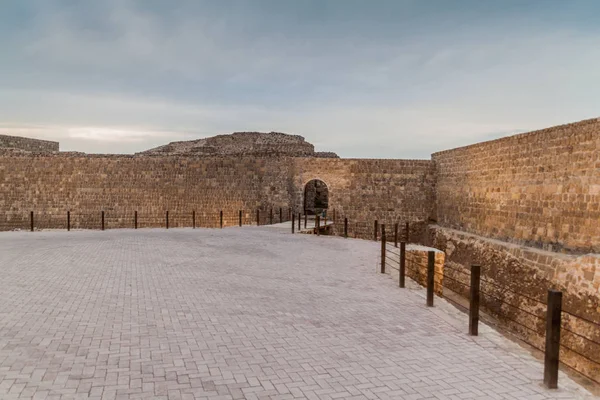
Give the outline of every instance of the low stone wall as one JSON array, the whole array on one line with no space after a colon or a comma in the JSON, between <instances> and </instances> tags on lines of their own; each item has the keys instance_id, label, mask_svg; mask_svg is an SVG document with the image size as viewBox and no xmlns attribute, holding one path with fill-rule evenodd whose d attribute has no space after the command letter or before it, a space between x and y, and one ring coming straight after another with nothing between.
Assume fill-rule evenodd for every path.
<instances>
[{"instance_id":1,"label":"low stone wall","mask_svg":"<svg viewBox=\"0 0 600 400\"><path fill-rule=\"evenodd\" d=\"M591 254L579 256L548 252L536 248L521 246L438 226L430 226L430 244L446 253L444 286L446 292L450 290L465 299L469 299L470 269L471 264L481 264L481 310L497 319L498 323L532 346L543 351L545 343L545 322L547 290L552 288L563 292L563 328L561 334L561 361L593 380L600 381L600 299L598 295L600 287L600 254Z\"/></svg>"},{"instance_id":2,"label":"low stone wall","mask_svg":"<svg viewBox=\"0 0 600 400\"><path fill-rule=\"evenodd\" d=\"M435 251L434 278L434 292L439 296L443 296L443 284L445 256L444 252L437 249L415 244L408 244L406 247L406 277L411 279L423 286L426 287L427 280L428 252ZM400 248L388 243L386 247L386 267L385 272L391 275L397 282L399 279L399 262Z\"/></svg>"},{"instance_id":3,"label":"low stone wall","mask_svg":"<svg viewBox=\"0 0 600 400\"><path fill-rule=\"evenodd\" d=\"M59 143L57 142L21 137L5 135L0 135L0 148L6 148L17 149L32 152L48 153L53 152L59 152Z\"/></svg>"}]
</instances>

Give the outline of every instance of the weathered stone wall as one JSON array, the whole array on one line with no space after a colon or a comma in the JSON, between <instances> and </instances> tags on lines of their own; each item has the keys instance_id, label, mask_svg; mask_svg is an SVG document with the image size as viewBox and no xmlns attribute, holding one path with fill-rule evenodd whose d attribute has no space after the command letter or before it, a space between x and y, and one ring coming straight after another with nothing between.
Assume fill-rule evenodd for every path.
<instances>
[{"instance_id":1,"label":"weathered stone wall","mask_svg":"<svg viewBox=\"0 0 600 400\"><path fill-rule=\"evenodd\" d=\"M279 207L287 208L290 202L288 191L289 161L281 158L225 157L206 158L172 157L166 159L155 157L71 155L65 154L31 156L24 154L0 157L0 225L1 229L28 228L30 210L35 211L36 227L65 228L67 210L71 210L73 227L100 228L100 211L104 210L108 228L132 227L134 211L138 211L139 226L165 226L165 210L170 210L170 226L191 226L191 212L196 209L198 226L218 226L219 211L223 209L226 225L237 224L238 210L244 210L245 223L255 222L255 209L262 208L261 220L266 223L267 211L273 206L277 221Z\"/></svg>"},{"instance_id":2,"label":"weathered stone wall","mask_svg":"<svg viewBox=\"0 0 600 400\"><path fill-rule=\"evenodd\" d=\"M444 293L450 290L465 298L469 298L470 264L481 264L481 305L483 310L495 318L505 327L522 339L540 350L544 350L544 339L547 290L551 288L563 291L563 329L561 335L561 361L594 380L600 381L600 312L600 254L578 255L561 254L517 245L438 226L431 226L431 245L445 252L446 256L444 271Z\"/></svg>"},{"instance_id":3,"label":"weathered stone wall","mask_svg":"<svg viewBox=\"0 0 600 400\"><path fill-rule=\"evenodd\" d=\"M600 120L592 119L433 154L437 174L436 203L437 225L431 226L428 244L446 252L445 286L467 299L471 263L482 265L482 290L487 292L482 298L482 307L505 327L535 347L544 349L545 305L548 288L563 290L565 328L562 337L561 358L567 365L600 382L600 345L593 343L600 343L600 281L599 256L600 249Z\"/></svg>"},{"instance_id":4,"label":"weathered stone wall","mask_svg":"<svg viewBox=\"0 0 600 400\"><path fill-rule=\"evenodd\" d=\"M437 168L437 218L440 225L506 241L549 250L580 253L587 252L600 252L600 138L600 118L564 125L432 154Z\"/></svg>"},{"instance_id":5,"label":"weathered stone wall","mask_svg":"<svg viewBox=\"0 0 600 400\"><path fill-rule=\"evenodd\" d=\"M143 227L165 227L165 211L169 211L170 227L191 226L191 212L196 211L197 226L218 226L219 211L224 210L225 226L237 224L238 209L244 210L244 223L254 223L256 209L261 208L261 222L267 222L270 208L274 209L274 222L278 222L279 206L285 209L284 217L288 216L287 208L291 206L298 212L302 210L304 183L315 178L322 178L329 188L329 210L337 206L337 216L347 215L354 223L374 220L418 220L425 223L433 206L433 169L430 161L376 160L344 160L332 158L258 157L208 157L172 156L164 157L89 155L62 153L51 155L35 155L12 153L0 156L0 208L4 211L0 216L0 229L26 229L29 225L29 212L34 211L35 227L40 228L65 228L66 212L71 209L71 227L100 228L100 211L105 210L106 228L133 227L133 213L138 210L138 226ZM367 237L371 231L358 225L354 232Z\"/></svg>"},{"instance_id":6,"label":"weathered stone wall","mask_svg":"<svg viewBox=\"0 0 600 400\"><path fill-rule=\"evenodd\" d=\"M313 179L322 180L329 187L328 215L331 220L335 216L335 233L339 234L343 232L343 220L346 216L349 221L349 236L368 239L373 237L373 221L378 220L380 224L386 224L389 236L395 222L399 222L402 226L406 221L410 221L412 241L419 241L425 232L429 219L434 218L435 208L435 174L433 162L426 160L342 159L296 158L294 164L294 183L291 189L296 209L302 209L303 192L306 184Z\"/></svg>"},{"instance_id":7,"label":"weathered stone wall","mask_svg":"<svg viewBox=\"0 0 600 400\"><path fill-rule=\"evenodd\" d=\"M22 150L32 152L40 152L44 153L51 152L59 152L59 142L34 139L29 138L5 135L0 135L0 148L9 148Z\"/></svg>"}]
</instances>

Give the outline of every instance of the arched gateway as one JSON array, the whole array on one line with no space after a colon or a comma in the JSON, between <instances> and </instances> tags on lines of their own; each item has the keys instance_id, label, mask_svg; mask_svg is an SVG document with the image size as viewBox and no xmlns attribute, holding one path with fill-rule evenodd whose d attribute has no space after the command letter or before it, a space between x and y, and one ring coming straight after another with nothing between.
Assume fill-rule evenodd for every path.
<instances>
[{"instance_id":1,"label":"arched gateway","mask_svg":"<svg viewBox=\"0 0 600 400\"><path fill-rule=\"evenodd\" d=\"M321 214L328 209L329 197L329 190L326 184L321 180L317 179L313 179L306 184L304 188L304 212L308 215L314 215Z\"/></svg>"}]
</instances>

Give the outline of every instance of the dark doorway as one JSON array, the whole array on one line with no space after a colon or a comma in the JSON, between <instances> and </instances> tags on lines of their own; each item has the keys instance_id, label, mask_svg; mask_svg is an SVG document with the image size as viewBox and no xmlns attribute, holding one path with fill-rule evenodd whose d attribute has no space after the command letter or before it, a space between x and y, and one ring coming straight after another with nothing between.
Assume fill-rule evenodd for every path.
<instances>
[{"instance_id":1,"label":"dark doorway","mask_svg":"<svg viewBox=\"0 0 600 400\"><path fill-rule=\"evenodd\" d=\"M304 190L304 210L307 215L320 215L327 211L329 198L328 187L323 181L317 179L313 179L306 184Z\"/></svg>"}]
</instances>

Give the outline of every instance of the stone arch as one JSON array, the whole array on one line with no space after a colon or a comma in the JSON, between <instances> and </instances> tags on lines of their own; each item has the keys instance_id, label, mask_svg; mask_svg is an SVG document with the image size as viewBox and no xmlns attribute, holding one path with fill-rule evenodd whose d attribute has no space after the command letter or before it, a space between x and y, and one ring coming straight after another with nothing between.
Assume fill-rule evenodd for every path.
<instances>
[{"instance_id":1,"label":"stone arch","mask_svg":"<svg viewBox=\"0 0 600 400\"><path fill-rule=\"evenodd\" d=\"M305 214L312 215L322 214L324 211L327 212L329 205L329 186L322 180L318 178L314 178L304 184L303 195L303 209Z\"/></svg>"}]
</instances>

